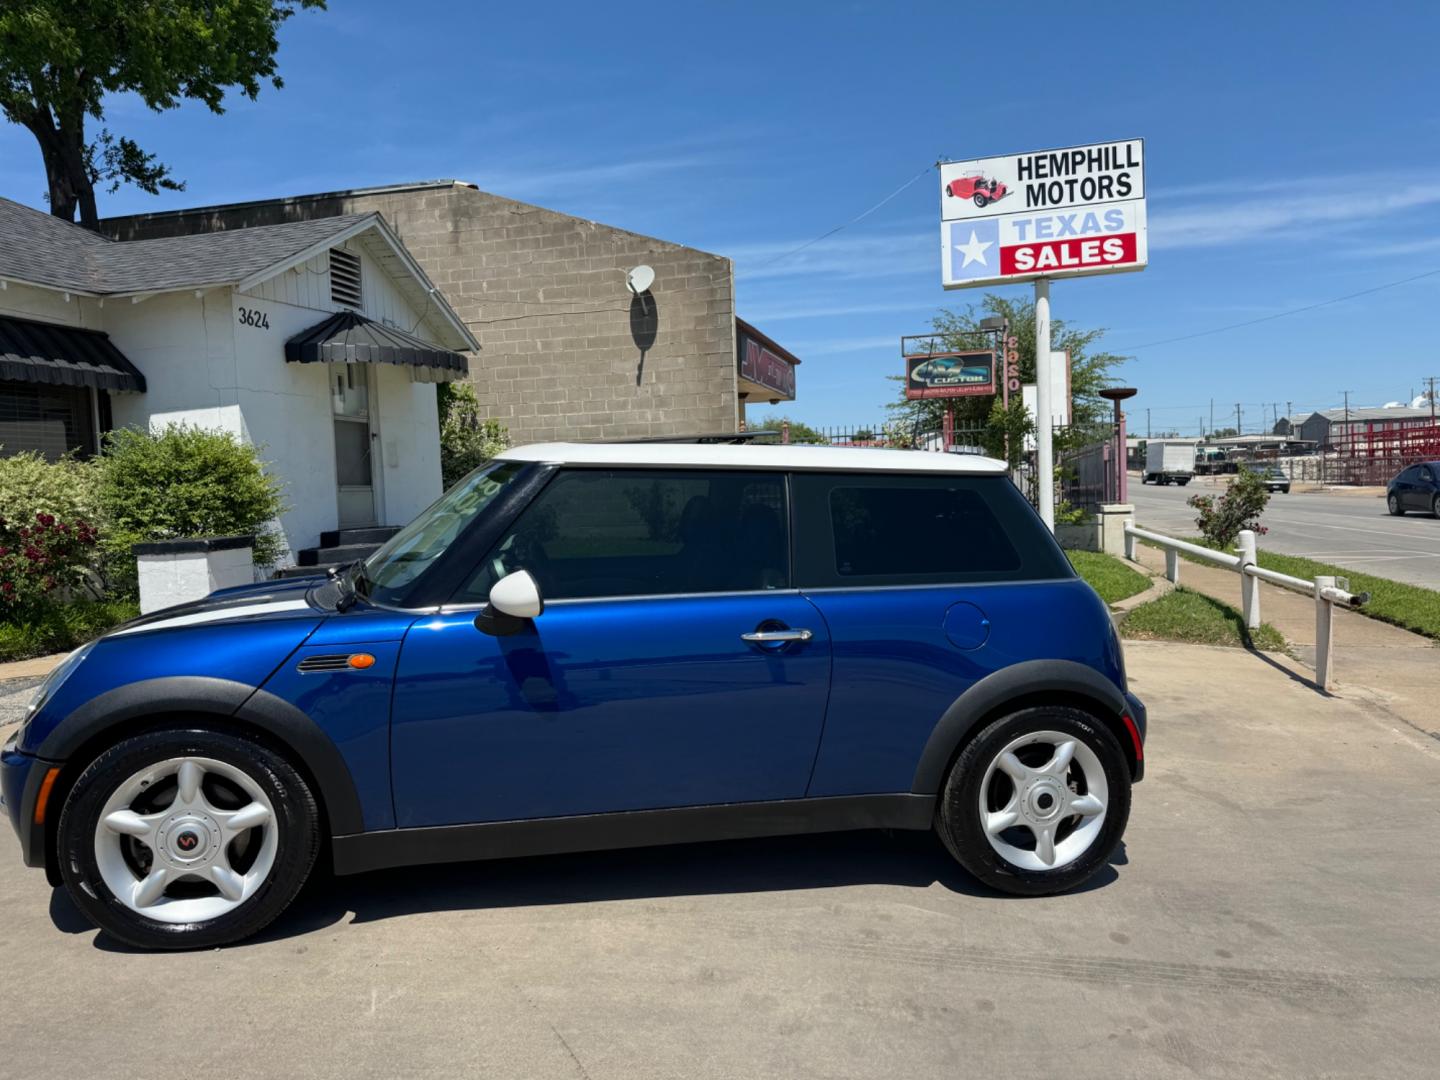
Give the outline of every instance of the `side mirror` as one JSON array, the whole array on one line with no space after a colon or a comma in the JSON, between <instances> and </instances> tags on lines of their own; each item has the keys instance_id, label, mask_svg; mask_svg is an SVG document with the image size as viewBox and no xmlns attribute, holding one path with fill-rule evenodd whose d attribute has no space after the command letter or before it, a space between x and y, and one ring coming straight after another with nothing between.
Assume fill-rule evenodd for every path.
<instances>
[{"instance_id":1,"label":"side mirror","mask_svg":"<svg viewBox=\"0 0 1440 1080\"><path fill-rule=\"evenodd\" d=\"M538 584L529 572L522 569L509 574L495 583L489 594L489 604L496 612L520 619L535 619L543 613L544 603Z\"/></svg>"}]
</instances>

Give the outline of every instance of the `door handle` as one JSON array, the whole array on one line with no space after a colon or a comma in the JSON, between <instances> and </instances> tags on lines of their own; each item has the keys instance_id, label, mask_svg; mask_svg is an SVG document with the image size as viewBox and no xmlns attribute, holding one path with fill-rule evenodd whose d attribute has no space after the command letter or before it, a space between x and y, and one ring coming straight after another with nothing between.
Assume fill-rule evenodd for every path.
<instances>
[{"instance_id":1,"label":"door handle","mask_svg":"<svg viewBox=\"0 0 1440 1080\"><path fill-rule=\"evenodd\" d=\"M763 630L740 634L742 640L753 643L779 643L812 640L813 634L810 629L785 629Z\"/></svg>"}]
</instances>

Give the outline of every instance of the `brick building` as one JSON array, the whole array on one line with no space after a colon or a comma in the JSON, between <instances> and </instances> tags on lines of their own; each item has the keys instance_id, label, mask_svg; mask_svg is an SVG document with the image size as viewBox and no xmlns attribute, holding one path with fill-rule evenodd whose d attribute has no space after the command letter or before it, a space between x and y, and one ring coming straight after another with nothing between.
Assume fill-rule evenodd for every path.
<instances>
[{"instance_id":1,"label":"brick building","mask_svg":"<svg viewBox=\"0 0 1440 1080\"><path fill-rule=\"evenodd\" d=\"M744 404L794 399L796 357L755 329L736 322L732 264L727 258L482 192L470 184L445 180L107 219L101 227L118 239L154 238L371 212L381 213L483 348L470 362L470 377L484 412L507 425L515 442L653 436L735 430L744 420ZM651 290L637 297L627 287L626 271L644 263L656 272Z\"/></svg>"}]
</instances>

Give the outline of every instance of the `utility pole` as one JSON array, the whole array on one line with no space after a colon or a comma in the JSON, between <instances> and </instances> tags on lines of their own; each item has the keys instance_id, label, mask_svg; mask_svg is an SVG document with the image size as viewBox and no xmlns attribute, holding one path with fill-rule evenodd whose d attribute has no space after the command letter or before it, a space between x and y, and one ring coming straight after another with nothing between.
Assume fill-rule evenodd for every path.
<instances>
[{"instance_id":1,"label":"utility pole","mask_svg":"<svg viewBox=\"0 0 1440 1080\"><path fill-rule=\"evenodd\" d=\"M1242 403L1236 403L1236 416L1237 420L1236 425L1236 432L1237 438L1242 432Z\"/></svg>"},{"instance_id":2,"label":"utility pole","mask_svg":"<svg viewBox=\"0 0 1440 1080\"><path fill-rule=\"evenodd\" d=\"M1212 396L1210 403L1210 422L1209 431L1212 435L1215 431L1214 422L1214 401Z\"/></svg>"},{"instance_id":3,"label":"utility pole","mask_svg":"<svg viewBox=\"0 0 1440 1080\"><path fill-rule=\"evenodd\" d=\"M1147 421L1147 441L1151 436L1151 410L1148 406L1146 409Z\"/></svg>"},{"instance_id":4,"label":"utility pole","mask_svg":"<svg viewBox=\"0 0 1440 1080\"><path fill-rule=\"evenodd\" d=\"M1274 427L1278 427L1278 403L1272 403L1271 407L1272 409L1272 426L1271 431L1274 432Z\"/></svg>"},{"instance_id":5,"label":"utility pole","mask_svg":"<svg viewBox=\"0 0 1440 1080\"><path fill-rule=\"evenodd\" d=\"M1428 386L1428 393L1431 415L1431 426L1433 427L1436 422L1436 392L1435 385L1437 381L1437 376L1432 376L1423 380Z\"/></svg>"},{"instance_id":6,"label":"utility pole","mask_svg":"<svg viewBox=\"0 0 1440 1080\"><path fill-rule=\"evenodd\" d=\"M1205 420L1204 415L1197 417L1197 428L1202 439L1206 437L1205 425Z\"/></svg>"}]
</instances>

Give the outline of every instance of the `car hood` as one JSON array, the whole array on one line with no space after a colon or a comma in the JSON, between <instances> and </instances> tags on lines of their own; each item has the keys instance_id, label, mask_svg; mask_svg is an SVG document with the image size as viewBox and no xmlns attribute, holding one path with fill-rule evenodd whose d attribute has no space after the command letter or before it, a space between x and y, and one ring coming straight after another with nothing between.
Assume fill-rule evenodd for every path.
<instances>
[{"instance_id":1,"label":"car hood","mask_svg":"<svg viewBox=\"0 0 1440 1080\"><path fill-rule=\"evenodd\" d=\"M222 590L199 600L154 611L117 627L104 636L111 638L170 628L234 622L262 617L266 619L305 619L315 622L325 613L308 603L307 594L316 583L314 579L290 579Z\"/></svg>"}]
</instances>

